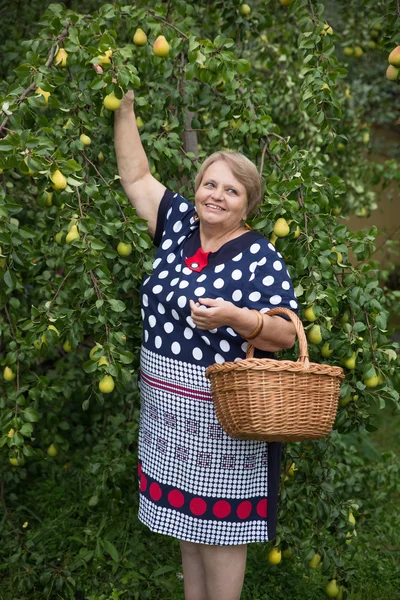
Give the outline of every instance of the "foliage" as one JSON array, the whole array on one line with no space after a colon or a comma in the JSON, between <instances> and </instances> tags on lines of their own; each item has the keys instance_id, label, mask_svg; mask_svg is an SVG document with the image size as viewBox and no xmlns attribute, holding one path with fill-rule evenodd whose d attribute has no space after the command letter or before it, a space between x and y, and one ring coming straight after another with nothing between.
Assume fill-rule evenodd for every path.
<instances>
[{"instance_id":1,"label":"foliage","mask_svg":"<svg viewBox=\"0 0 400 600\"><path fill-rule=\"evenodd\" d=\"M202 159L217 148L239 149L255 161L266 182L265 202L250 223L270 237L275 221L282 216L290 223L291 233L276 243L287 264L303 309L312 305L322 332L322 344L309 344L312 361L339 364L354 356L355 367L347 369L334 433L323 441L287 448L286 470L294 460L300 471L282 490L283 509L277 543L294 545L304 563L317 548L323 554L322 575L352 586L351 545L346 544L348 510L355 502L347 461L337 461L338 447L346 452L338 434L375 429L371 421L374 407L399 402L391 381L399 361L387 329L388 315L399 299L385 297L372 259L377 228L352 234L338 217L377 207L369 188L373 177L384 177L368 165L368 110L357 103L341 59L351 31L326 33L323 4L297 0L286 10L277 2L254 2L250 16L241 16L237 0L208 2L200 7L182 0L172 3L105 4L96 11L91 1L71 10L60 4L50 4L42 15L37 33L31 39L9 38L4 44L10 67L0 85L0 174L0 300L1 366L12 368L16 379L0 383L0 471L6 497L15 500L22 485L49 471L49 486L56 490L59 473L49 465L48 448L76 464L73 481L82 481L80 508L72 498L61 519L84 519L88 529L65 538L62 549L51 545L51 524L26 541L19 532L8 559L18 591L74 595L76 571L87 570L94 586L98 567L117 573L129 545L127 584L133 595L147 574L134 569L140 548L133 523L134 491L125 473L133 473L138 416L137 370L141 333L138 291L143 274L152 270L152 249L145 222L138 218L119 185L112 143L112 113L103 107L103 98L113 92L120 98L130 87L136 90L136 114L142 119L141 136L154 177L192 199L194 175ZM392 3L367 3L364 21L368 30L380 22L379 46L368 50L384 64L394 43L397 5ZM153 55L151 45L160 33L167 37L172 50L166 60ZM106 373L115 379L116 391L105 396L97 386ZM147 33L150 43L140 48L131 42L137 26ZM119 240L133 244L133 254L123 258L116 250ZM66 176L66 189L53 189L56 170ZM57 66L56 54L61 47L68 53L67 67ZM73 226L80 236L68 244L65 237ZM53 567L58 551L63 553L63 570ZM379 377L377 387L367 387L364 381ZM320 349L328 343L332 354L324 358ZM79 138L84 132L92 142L85 146ZM110 65L100 59L111 48ZM31 569L21 580L20 568ZM295 358L296 349L285 356Z\"/></svg>"}]
</instances>

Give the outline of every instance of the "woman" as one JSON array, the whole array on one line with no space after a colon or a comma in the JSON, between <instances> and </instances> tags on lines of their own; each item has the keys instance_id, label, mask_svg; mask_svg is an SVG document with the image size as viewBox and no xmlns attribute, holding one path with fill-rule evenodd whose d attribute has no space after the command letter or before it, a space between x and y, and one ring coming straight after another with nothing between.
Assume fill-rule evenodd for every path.
<instances>
[{"instance_id":1,"label":"woman","mask_svg":"<svg viewBox=\"0 0 400 600\"><path fill-rule=\"evenodd\" d=\"M180 539L186 600L234 600L240 597L245 572L247 543L266 541L275 535L280 445L232 439L225 434L215 416L205 369L212 363L244 359L249 338L258 350L270 352L292 347L296 333L291 322L277 316L269 317L267 311L278 304L296 310L297 304L290 279L281 256L261 234L247 230L244 224L246 217L262 200L261 179L254 165L238 153L217 153L206 160L196 179L195 207L152 177L136 125L133 92L128 92L115 116L115 146L121 183L137 214L148 221L149 230L158 249L151 276L143 282L141 293L144 334L141 355L141 418L139 439L140 519L153 531Z\"/></svg>"}]
</instances>

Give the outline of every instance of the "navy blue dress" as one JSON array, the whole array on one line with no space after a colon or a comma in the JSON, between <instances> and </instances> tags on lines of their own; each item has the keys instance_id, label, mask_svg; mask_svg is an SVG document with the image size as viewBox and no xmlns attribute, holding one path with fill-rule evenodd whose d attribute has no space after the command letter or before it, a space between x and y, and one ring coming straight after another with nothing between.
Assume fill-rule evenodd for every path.
<instances>
[{"instance_id":1,"label":"navy blue dress","mask_svg":"<svg viewBox=\"0 0 400 600\"><path fill-rule=\"evenodd\" d=\"M210 393L210 385L204 374L210 364L244 359L248 342L231 328L226 326L207 331L198 329L191 319L189 301L203 297L227 299L239 307L265 312L278 305L296 311L298 307L289 275L281 255L270 242L259 233L252 231L226 243L216 252L208 255L208 264L200 270L184 260L195 255L200 245L199 224L194 221L194 207L180 195L167 190L160 205L154 242L158 247L152 273L143 283L141 291L143 334L140 375L141 409L139 440L139 472L140 490L139 519L153 531L191 542L219 545L232 545L267 541L275 536L281 444L229 438L217 421Z\"/></svg>"}]
</instances>

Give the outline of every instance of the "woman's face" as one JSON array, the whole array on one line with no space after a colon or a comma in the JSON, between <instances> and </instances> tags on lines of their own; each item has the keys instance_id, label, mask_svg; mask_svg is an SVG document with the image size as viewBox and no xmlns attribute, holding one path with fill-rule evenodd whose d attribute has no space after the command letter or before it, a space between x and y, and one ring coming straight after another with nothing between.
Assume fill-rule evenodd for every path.
<instances>
[{"instance_id":1,"label":"woman's face","mask_svg":"<svg viewBox=\"0 0 400 600\"><path fill-rule=\"evenodd\" d=\"M217 161L208 167L203 176L203 178L195 195L195 203L200 222L209 225L215 225L224 230L232 230L239 226L246 217L247 213L247 193L244 185L237 180L233 174L228 164L224 161Z\"/></svg>"}]
</instances>

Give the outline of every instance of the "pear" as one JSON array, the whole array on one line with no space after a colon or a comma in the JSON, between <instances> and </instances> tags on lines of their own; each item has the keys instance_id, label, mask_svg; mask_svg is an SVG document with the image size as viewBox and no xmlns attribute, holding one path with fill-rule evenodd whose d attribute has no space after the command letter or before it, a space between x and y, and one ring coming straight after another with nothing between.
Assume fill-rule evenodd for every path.
<instances>
[{"instance_id":1,"label":"pear","mask_svg":"<svg viewBox=\"0 0 400 600\"><path fill-rule=\"evenodd\" d=\"M324 358L328 358L332 355L333 351L334 350L330 348L329 342L325 342L321 349L321 353Z\"/></svg>"},{"instance_id":2,"label":"pear","mask_svg":"<svg viewBox=\"0 0 400 600\"><path fill-rule=\"evenodd\" d=\"M97 362L98 366L104 366L108 367L109 365L109 363L106 357L104 356L102 356Z\"/></svg>"},{"instance_id":3,"label":"pear","mask_svg":"<svg viewBox=\"0 0 400 600\"><path fill-rule=\"evenodd\" d=\"M281 551L278 547L274 547L268 552L267 559L270 564L279 564L281 561L282 553L281 555Z\"/></svg>"},{"instance_id":4,"label":"pear","mask_svg":"<svg viewBox=\"0 0 400 600\"><path fill-rule=\"evenodd\" d=\"M101 60L101 65L105 67L109 67L111 64L111 57L106 54L102 55L97 56L97 58Z\"/></svg>"},{"instance_id":5,"label":"pear","mask_svg":"<svg viewBox=\"0 0 400 600\"><path fill-rule=\"evenodd\" d=\"M346 56L350 56L354 54L354 51L352 47L345 47L344 49L344 53Z\"/></svg>"},{"instance_id":6,"label":"pear","mask_svg":"<svg viewBox=\"0 0 400 600\"><path fill-rule=\"evenodd\" d=\"M392 66L396 67L400 67L400 46L398 46L389 54L388 61Z\"/></svg>"},{"instance_id":7,"label":"pear","mask_svg":"<svg viewBox=\"0 0 400 600\"><path fill-rule=\"evenodd\" d=\"M132 250L132 245L128 243L120 242L119 243L117 247L117 251L120 256L128 256L131 254Z\"/></svg>"},{"instance_id":8,"label":"pear","mask_svg":"<svg viewBox=\"0 0 400 600\"><path fill-rule=\"evenodd\" d=\"M135 33L133 37L133 43L137 46L142 46L146 45L147 41L147 36L144 31L140 28L138 28Z\"/></svg>"},{"instance_id":9,"label":"pear","mask_svg":"<svg viewBox=\"0 0 400 600\"><path fill-rule=\"evenodd\" d=\"M61 67L65 67L67 66L67 62L68 54L63 48L60 48L57 53L55 58L55 62L56 66Z\"/></svg>"},{"instance_id":10,"label":"pear","mask_svg":"<svg viewBox=\"0 0 400 600\"><path fill-rule=\"evenodd\" d=\"M67 184L66 178L64 176L61 172L61 171L57 169L50 177L50 178L53 183L53 188L56 190L63 190L66 188Z\"/></svg>"},{"instance_id":11,"label":"pear","mask_svg":"<svg viewBox=\"0 0 400 600\"><path fill-rule=\"evenodd\" d=\"M116 97L113 91L112 93L106 96L103 101L104 107L113 112L117 110L120 106L121 104L121 100Z\"/></svg>"},{"instance_id":12,"label":"pear","mask_svg":"<svg viewBox=\"0 0 400 600\"><path fill-rule=\"evenodd\" d=\"M72 351L72 347L69 341L70 340L66 340L63 345L63 348L66 353L70 353Z\"/></svg>"},{"instance_id":13,"label":"pear","mask_svg":"<svg viewBox=\"0 0 400 600\"><path fill-rule=\"evenodd\" d=\"M242 4L239 9L240 15L245 16L245 17L249 15L251 13L251 9L249 5L247 4Z\"/></svg>"},{"instance_id":14,"label":"pear","mask_svg":"<svg viewBox=\"0 0 400 600\"><path fill-rule=\"evenodd\" d=\"M81 143L85 146L87 146L91 144L91 138L85 134L81 134L79 140L80 138Z\"/></svg>"},{"instance_id":15,"label":"pear","mask_svg":"<svg viewBox=\"0 0 400 600\"><path fill-rule=\"evenodd\" d=\"M354 55L357 57L361 57L363 54L364 53L362 48L358 45L354 47Z\"/></svg>"},{"instance_id":16,"label":"pear","mask_svg":"<svg viewBox=\"0 0 400 600\"><path fill-rule=\"evenodd\" d=\"M317 553L316 552L309 562L309 567L313 569L317 569L321 561L321 555Z\"/></svg>"},{"instance_id":17,"label":"pear","mask_svg":"<svg viewBox=\"0 0 400 600\"><path fill-rule=\"evenodd\" d=\"M14 380L16 375L10 367L6 366L4 369L3 374L4 380L8 382L9 382Z\"/></svg>"},{"instance_id":18,"label":"pear","mask_svg":"<svg viewBox=\"0 0 400 600\"><path fill-rule=\"evenodd\" d=\"M100 151L97 157L100 164L102 164L104 161L104 155L102 151Z\"/></svg>"},{"instance_id":19,"label":"pear","mask_svg":"<svg viewBox=\"0 0 400 600\"><path fill-rule=\"evenodd\" d=\"M139 116L137 117L136 118L136 124L138 128L140 128L144 126L144 123L141 117Z\"/></svg>"},{"instance_id":20,"label":"pear","mask_svg":"<svg viewBox=\"0 0 400 600\"><path fill-rule=\"evenodd\" d=\"M73 225L70 230L68 234L66 236L66 243L69 244L74 240L79 239L80 237L78 229L76 225Z\"/></svg>"},{"instance_id":21,"label":"pear","mask_svg":"<svg viewBox=\"0 0 400 600\"><path fill-rule=\"evenodd\" d=\"M339 589L337 585L336 579L332 579L328 584L325 589L325 591L326 595L330 598L335 598L337 597L339 593Z\"/></svg>"},{"instance_id":22,"label":"pear","mask_svg":"<svg viewBox=\"0 0 400 600\"><path fill-rule=\"evenodd\" d=\"M356 524L356 520L352 512L350 511L348 518L348 520L351 524L355 526Z\"/></svg>"},{"instance_id":23,"label":"pear","mask_svg":"<svg viewBox=\"0 0 400 600\"><path fill-rule=\"evenodd\" d=\"M165 36L161 35L162 36L158 36L153 45L153 52L156 56L164 58L168 56L170 48L169 44L166 39Z\"/></svg>"},{"instance_id":24,"label":"pear","mask_svg":"<svg viewBox=\"0 0 400 600\"><path fill-rule=\"evenodd\" d=\"M307 338L310 343L315 344L319 344L322 340L322 338L321 329L319 325L313 325L309 330L307 333Z\"/></svg>"},{"instance_id":25,"label":"pear","mask_svg":"<svg viewBox=\"0 0 400 600\"><path fill-rule=\"evenodd\" d=\"M43 96L44 100L42 103L43 105L47 106L48 104L48 99L51 94L52 93L43 90L39 87L37 87L35 91L35 93Z\"/></svg>"},{"instance_id":26,"label":"pear","mask_svg":"<svg viewBox=\"0 0 400 600\"><path fill-rule=\"evenodd\" d=\"M318 317L315 314L313 308L313 306L308 306L310 307L307 307L304 313L305 318L309 321L311 322L315 321Z\"/></svg>"},{"instance_id":27,"label":"pear","mask_svg":"<svg viewBox=\"0 0 400 600\"><path fill-rule=\"evenodd\" d=\"M379 386L379 377L376 375L373 376L365 379L364 380L364 384L365 384L367 388L373 388L377 387L378 384Z\"/></svg>"},{"instance_id":28,"label":"pear","mask_svg":"<svg viewBox=\"0 0 400 600\"><path fill-rule=\"evenodd\" d=\"M47 207L51 207L52 205L52 201L53 193L48 191L46 191L46 197L44 201L44 205Z\"/></svg>"},{"instance_id":29,"label":"pear","mask_svg":"<svg viewBox=\"0 0 400 600\"><path fill-rule=\"evenodd\" d=\"M55 236L55 238L54 238L57 244L61 245L63 242L63 238L65 234L63 231L59 231Z\"/></svg>"},{"instance_id":30,"label":"pear","mask_svg":"<svg viewBox=\"0 0 400 600\"><path fill-rule=\"evenodd\" d=\"M387 79L391 81L395 81L398 80L400 71L400 68L398 68L390 64L386 71L386 75Z\"/></svg>"},{"instance_id":31,"label":"pear","mask_svg":"<svg viewBox=\"0 0 400 600\"><path fill-rule=\"evenodd\" d=\"M288 6L292 4L293 0L280 0L281 5L286 6Z\"/></svg>"},{"instance_id":32,"label":"pear","mask_svg":"<svg viewBox=\"0 0 400 600\"><path fill-rule=\"evenodd\" d=\"M350 370L351 370L355 369L356 363L357 353L355 352L353 352L351 356L347 358L341 359L341 364L346 368Z\"/></svg>"},{"instance_id":33,"label":"pear","mask_svg":"<svg viewBox=\"0 0 400 600\"><path fill-rule=\"evenodd\" d=\"M48 456L53 457L57 456L58 452L58 451L55 445L53 443L48 447L47 452Z\"/></svg>"},{"instance_id":34,"label":"pear","mask_svg":"<svg viewBox=\"0 0 400 600\"><path fill-rule=\"evenodd\" d=\"M288 235L290 231L290 228L288 222L282 217L280 217L275 223L273 231L277 237L284 237Z\"/></svg>"},{"instance_id":35,"label":"pear","mask_svg":"<svg viewBox=\"0 0 400 600\"><path fill-rule=\"evenodd\" d=\"M343 398L340 398L338 403L340 407L346 407L352 399L352 396L350 395L347 396Z\"/></svg>"},{"instance_id":36,"label":"pear","mask_svg":"<svg viewBox=\"0 0 400 600\"><path fill-rule=\"evenodd\" d=\"M100 380L99 385L99 390L103 393L110 393L114 390L115 384L113 379L110 375L106 375Z\"/></svg>"}]
</instances>

